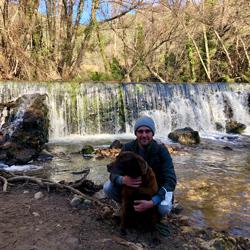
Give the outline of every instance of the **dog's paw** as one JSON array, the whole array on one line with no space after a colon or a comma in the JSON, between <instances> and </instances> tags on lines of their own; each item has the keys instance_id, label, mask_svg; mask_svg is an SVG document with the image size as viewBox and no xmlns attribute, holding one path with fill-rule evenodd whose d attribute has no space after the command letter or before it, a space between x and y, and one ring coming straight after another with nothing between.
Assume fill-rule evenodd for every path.
<instances>
[{"instance_id":1,"label":"dog's paw","mask_svg":"<svg viewBox=\"0 0 250 250\"><path fill-rule=\"evenodd\" d=\"M152 247L155 247L161 244L160 235L157 231L152 231L154 232L151 232L152 239L151 244Z\"/></svg>"},{"instance_id":2,"label":"dog's paw","mask_svg":"<svg viewBox=\"0 0 250 250\"><path fill-rule=\"evenodd\" d=\"M155 247L161 244L161 241L159 237L156 237L152 239L152 241L151 246L154 247Z\"/></svg>"}]
</instances>

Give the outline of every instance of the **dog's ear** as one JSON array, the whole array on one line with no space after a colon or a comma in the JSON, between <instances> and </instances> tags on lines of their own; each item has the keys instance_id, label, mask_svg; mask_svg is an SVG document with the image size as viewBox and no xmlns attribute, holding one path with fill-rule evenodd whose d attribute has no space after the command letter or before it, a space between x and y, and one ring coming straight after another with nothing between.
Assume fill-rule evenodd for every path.
<instances>
[{"instance_id":1,"label":"dog's ear","mask_svg":"<svg viewBox=\"0 0 250 250\"><path fill-rule=\"evenodd\" d=\"M148 166L147 162L143 159L139 159L138 162L140 166L142 174L142 175L146 175L148 170Z\"/></svg>"}]
</instances>

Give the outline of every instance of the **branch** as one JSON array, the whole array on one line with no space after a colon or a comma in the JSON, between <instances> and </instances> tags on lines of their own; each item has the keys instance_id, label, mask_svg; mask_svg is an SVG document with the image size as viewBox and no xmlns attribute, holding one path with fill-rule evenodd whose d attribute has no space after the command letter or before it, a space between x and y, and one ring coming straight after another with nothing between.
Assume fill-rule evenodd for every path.
<instances>
[{"instance_id":1,"label":"branch","mask_svg":"<svg viewBox=\"0 0 250 250\"><path fill-rule=\"evenodd\" d=\"M6 192L7 191L7 187L8 183L7 179L1 176L0 175L0 179L3 183L3 192Z\"/></svg>"},{"instance_id":2,"label":"branch","mask_svg":"<svg viewBox=\"0 0 250 250\"><path fill-rule=\"evenodd\" d=\"M64 184L57 183L49 180L37 178L36 177L24 176L16 176L8 179L9 182L16 182L25 181L32 182L38 184L41 188L45 188L52 187L60 189L65 189L71 191L71 192L80 196L85 199L91 200L92 201L96 204L102 207L105 205L97 199L88 195L84 194L78 190L68 185ZM107 206L106 204L105 206Z\"/></svg>"},{"instance_id":3,"label":"branch","mask_svg":"<svg viewBox=\"0 0 250 250\"><path fill-rule=\"evenodd\" d=\"M154 75L157 79L159 79L161 83L165 83L166 81L156 72L148 65L146 65L146 66L150 73Z\"/></svg>"},{"instance_id":4,"label":"branch","mask_svg":"<svg viewBox=\"0 0 250 250\"><path fill-rule=\"evenodd\" d=\"M119 14L110 18L104 20L100 22L100 24L112 21L125 15L129 12L136 9L137 8L142 5L142 1L139 1L137 4L133 5L123 12L122 12Z\"/></svg>"},{"instance_id":5,"label":"branch","mask_svg":"<svg viewBox=\"0 0 250 250\"><path fill-rule=\"evenodd\" d=\"M220 36L216 30L214 28L214 32L216 36L220 42L222 46L227 58L231 68L234 69L232 62L232 61L228 52L228 51L225 46Z\"/></svg>"}]
</instances>

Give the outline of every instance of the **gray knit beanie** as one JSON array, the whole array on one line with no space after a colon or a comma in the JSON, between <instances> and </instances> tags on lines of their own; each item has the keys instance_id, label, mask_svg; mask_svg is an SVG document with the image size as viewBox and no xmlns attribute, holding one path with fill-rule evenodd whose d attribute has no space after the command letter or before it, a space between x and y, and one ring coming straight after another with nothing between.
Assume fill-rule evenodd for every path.
<instances>
[{"instance_id":1,"label":"gray knit beanie","mask_svg":"<svg viewBox=\"0 0 250 250\"><path fill-rule=\"evenodd\" d=\"M136 133L137 129L142 126L146 126L146 127L150 128L153 133L154 136L155 132L155 124L153 120L151 120L153 119L147 116L142 116L144 117L139 118L136 122L134 126L134 133Z\"/></svg>"}]
</instances>

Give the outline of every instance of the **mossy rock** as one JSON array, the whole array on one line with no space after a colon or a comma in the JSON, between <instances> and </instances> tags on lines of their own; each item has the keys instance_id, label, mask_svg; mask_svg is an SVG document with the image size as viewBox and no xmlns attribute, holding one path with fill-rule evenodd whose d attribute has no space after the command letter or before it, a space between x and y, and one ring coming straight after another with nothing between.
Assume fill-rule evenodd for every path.
<instances>
[{"instance_id":1,"label":"mossy rock","mask_svg":"<svg viewBox=\"0 0 250 250\"><path fill-rule=\"evenodd\" d=\"M227 120L226 123L226 131L227 133L240 134L246 129L246 125L242 123L238 122L234 120Z\"/></svg>"},{"instance_id":2,"label":"mossy rock","mask_svg":"<svg viewBox=\"0 0 250 250\"><path fill-rule=\"evenodd\" d=\"M215 125L216 130L219 131L223 131L224 128L222 124L218 122L216 122Z\"/></svg>"},{"instance_id":3,"label":"mossy rock","mask_svg":"<svg viewBox=\"0 0 250 250\"><path fill-rule=\"evenodd\" d=\"M184 127L186 128L178 129L176 130L170 133L169 133L168 137L175 142L180 142L178 143L186 145L193 144L199 144L200 142L200 137L198 131L194 131L193 129L189 127Z\"/></svg>"},{"instance_id":4,"label":"mossy rock","mask_svg":"<svg viewBox=\"0 0 250 250\"><path fill-rule=\"evenodd\" d=\"M92 154L96 153L95 152L94 147L91 145L86 145L81 149L81 153L85 155Z\"/></svg>"}]
</instances>

